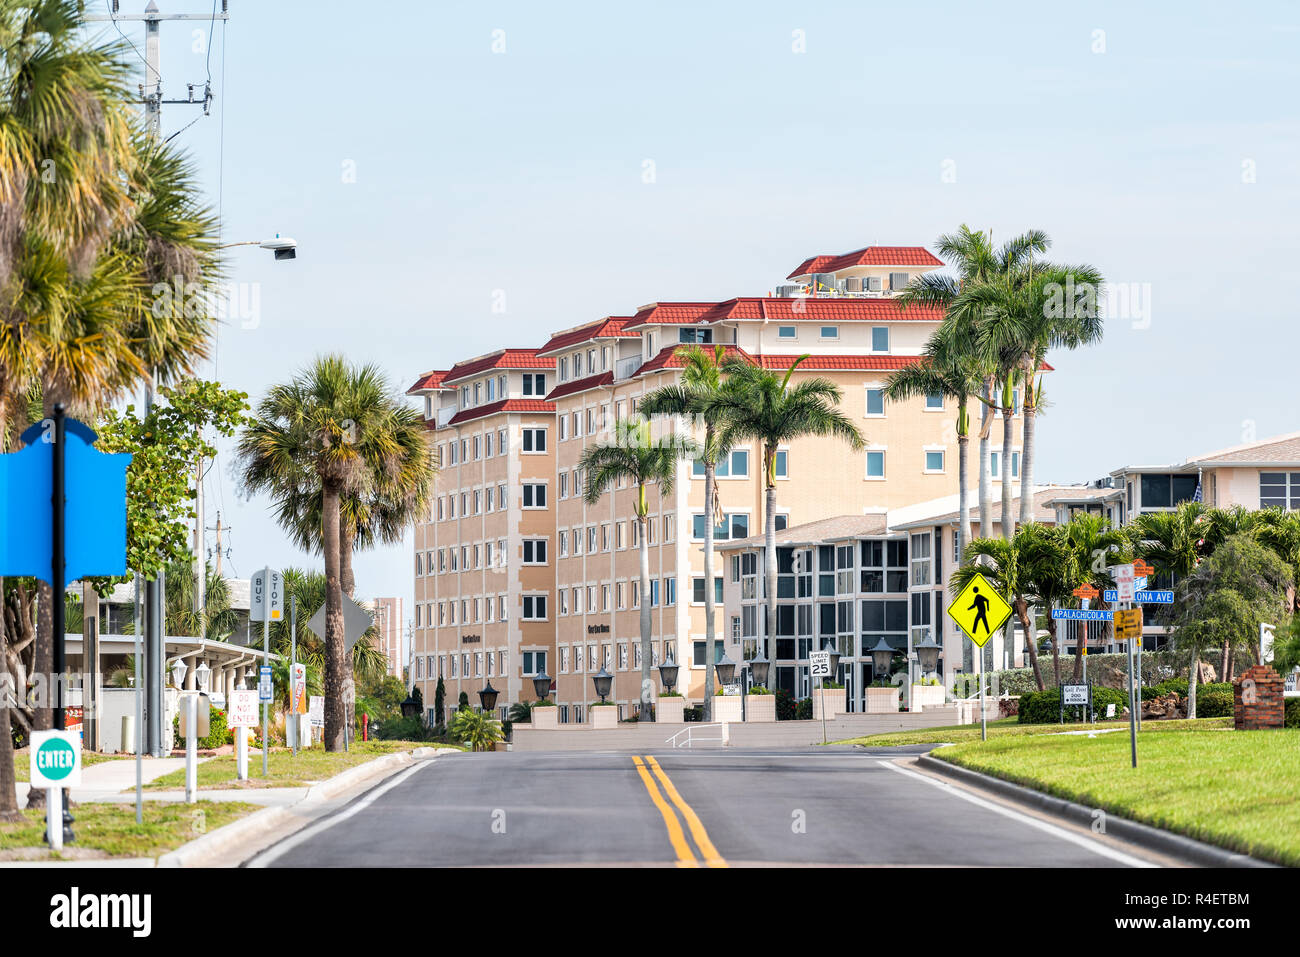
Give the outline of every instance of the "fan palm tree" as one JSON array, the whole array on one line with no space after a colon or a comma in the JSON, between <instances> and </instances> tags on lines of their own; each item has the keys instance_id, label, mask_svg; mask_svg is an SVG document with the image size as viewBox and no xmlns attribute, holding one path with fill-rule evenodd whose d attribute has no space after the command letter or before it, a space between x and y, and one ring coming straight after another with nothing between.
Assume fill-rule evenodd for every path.
<instances>
[{"instance_id":1,"label":"fan palm tree","mask_svg":"<svg viewBox=\"0 0 1300 957\"><path fill-rule=\"evenodd\" d=\"M936 394L955 399L958 407L956 430L958 446L959 510L959 534L957 561L961 561L962 551L971 538L971 514L968 494L969 478L969 400L978 395L982 384L982 376L972 353L964 348L958 336L960 327L950 326L946 329L942 328L928 341L921 361L898 370L890 375L884 391L885 399L900 400Z\"/></svg>"},{"instance_id":2,"label":"fan palm tree","mask_svg":"<svg viewBox=\"0 0 1300 957\"><path fill-rule=\"evenodd\" d=\"M238 615L231 606L228 580L206 566L205 611L202 615L195 610L195 582L189 562L169 562L165 574L168 585L165 597L165 626L168 634L193 636L222 641L228 640L238 627Z\"/></svg>"},{"instance_id":3,"label":"fan palm tree","mask_svg":"<svg viewBox=\"0 0 1300 957\"><path fill-rule=\"evenodd\" d=\"M1054 596L1052 601L1044 601L1043 606L1049 610L1072 594L1074 589L1083 585L1090 585L1103 592L1116 586L1107 569L1108 565L1125 563L1131 560L1131 543L1126 533L1111 527L1108 519L1098 514L1077 513L1060 529L1066 554L1065 567L1070 571L1069 586L1065 594ZM1084 654L1087 648L1086 626L1080 640L1080 654L1076 654L1072 679L1076 683L1081 680ZM1093 560L1100 553L1112 556L1103 563ZM1105 606L1104 600L1099 599L1094 607Z\"/></svg>"},{"instance_id":4,"label":"fan palm tree","mask_svg":"<svg viewBox=\"0 0 1300 957\"><path fill-rule=\"evenodd\" d=\"M775 663L777 568L775 538L776 496L776 461L779 447L806 436L835 437L845 440L856 452L865 446L863 435L839 407L843 391L829 379L815 376L791 386L792 376L808 355L801 355L784 374L758 366L738 357L732 357L723 364L723 371L728 377L729 387L720 402L725 422L721 440L724 446L732 446L743 440L756 440L762 445L765 492L765 577L767 592L766 627L766 658Z\"/></svg>"},{"instance_id":5,"label":"fan palm tree","mask_svg":"<svg viewBox=\"0 0 1300 957\"><path fill-rule=\"evenodd\" d=\"M965 588L978 573L984 575L1007 600L1020 623L1024 634L1026 656L1030 661L1038 689L1044 691L1045 685L1038 660L1034 623L1029 613L1033 598L1032 585L1026 577L1027 569L1022 566L1020 548L1026 539L979 538L972 541L966 551L966 561L952 573L952 587L958 592Z\"/></svg>"},{"instance_id":6,"label":"fan palm tree","mask_svg":"<svg viewBox=\"0 0 1300 957\"><path fill-rule=\"evenodd\" d=\"M324 661L325 643L308 626L308 621L325 602L327 586L325 575L319 571L308 571L290 566L282 571L284 586L286 614L281 620L270 624L270 643L273 650L285 657L289 656L291 649L291 618L296 620L296 646L299 660L308 660L314 657ZM348 663L352 674L362 681L378 679L387 672L387 660L377 644L379 632L373 625L353 647ZM297 614L292 616L287 613L291 603L296 604Z\"/></svg>"},{"instance_id":7,"label":"fan palm tree","mask_svg":"<svg viewBox=\"0 0 1300 957\"><path fill-rule=\"evenodd\" d=\"M275 500L298 493L307 480L320 488L322 529L321 540L326 579L326 662L325 743L328 751L343 749L346 717L345 700L350 698L344 647L341 564L341 502L345 495L365 493L376 475L389 473L398 448L391 432L385 429L391 407L399 403L379 369L371 364L355 369L340 355L318 357L311 366L288 383L273 387L259 405L253 422L240 433L238 449L244 487L249 493L267 491ZM297 523L286 524L283 512L280 523L291 533Z\"/></svg>"},{"instance_id":8,"label":"fan palm tree","mask_svg":"<svg viewBox=\"0 0 1300 957\"><path fill-rule=\"evenodd\" d=\"M636 486L635 512L640 562L640 581L639 592L642 684L640 695L642 720L652 720L650 707L653 684L651 677L652 654L651 639L651 594L649 568L647 485L657 484L661 501L673 491L679 461L699 454L699 446L690 438L669 434L656 439L652 437L649 421L643 418L621 420L616 424L614 442L590 445L582 452L579 467L585 479L584 497L588 505L594 505L622 479Z\"/></svg>"},{"instance_id":9,"label":"fan palm tree","mask_svg":"<svg viewBox=\"0 0 1300 957\"><path fill-rule=\"evenodd\" d=\"M680 382L651 392L642 399L640 409L645 416L668 415L693 417L704 424L704 438L699 459L703 463L705 486L705 514L710 517L705 523L704 561L706 632L706 648L711 650L705 655L704 721L711 721L714 690L714 657L712 651L715 645L714 541L716 518L721 509L716 482L716 469L719 460L732 450L720 442L727 409L722 401L728 384L721 368L725 351L720 344L711 351L695 347L683 347L676 350L683 363Z\"/></svg>"},{"instance_id":10,"label":"fan palm tree","mask_svg":"<svg viewBox=\"0 0 1300 957\"><path fill-rule=\"evenodd\" d=\"M501 723L486 713L467 708L457 711L449 726L449 735L455 740L469 744L473 752L491 750L496 742L502 739Z\"/></svg>"}]
</instances>

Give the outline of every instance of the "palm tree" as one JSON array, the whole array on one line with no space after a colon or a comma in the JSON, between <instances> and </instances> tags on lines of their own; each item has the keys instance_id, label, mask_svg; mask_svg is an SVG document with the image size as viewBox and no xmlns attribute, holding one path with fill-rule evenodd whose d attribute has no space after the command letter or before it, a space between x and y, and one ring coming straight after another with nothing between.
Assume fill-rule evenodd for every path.
<instances>
[{"instance_id":1,"label":"palm tree","mask_svg":"<svg viewBox=\"0 0 1300 957\"><path fill-rule=\"evenodd\" d=\"M642 720L652 720L650 707L653 684L651 677L652 652L651 641L651 594L649 570L647 484L657 484L661 501L672 492L679 461L699 454L699 446L691 439L671 434L653 440L648 419L624 419L616 424L614 442L588 446L581 456L579 467L585 479L584 499L592 506L621 479L636 486L637 496L634 505L637 525L640 562L640 587L639 591L642 683L640 695Z\"/></svg>"},{"instance_id":2,"label":"palm tree","mask_svg":"<svg viewBox=\"0 0 1300 957\"><path fill-rule=\"evenodd\" d=\"M1256 536L1261 543L1272 550L1293 568L1293 578L1286 590L1287 608L1293 613L1300 611L1300 604L1297 600L1297 581L1300 577L1300 512L1284 510L1276 506L1257 512Z\"/></svg>"},{"instance_id":3,"label":"palm tree","mask_svg":"<svg viewBox=\"0 0 1300 957\"><path fill-rule=\"evenodd\" d=\"M501 723L486 713L467 708L457 711L450 724L449 733L453 739L467 743L474 752L492 750L494 744L502 738Z\"/></svg>"},{"instance_id":4,"label":"palm tree","mask_svg":"<svg viewBox=\"0 0 1300 957\"><path fill-rule=\"evenodd\" d=\"M1186 588L1180 587L1180 582L1192 574L1205 558L1204 517L1208 509L1200 502L1190 501L1180 504L1173 512L1148 512L1139 514L1129 527L1135 554L1150 563L1159 574L1169 575L1175 588L1176 614L1181 619L1187 618L1197 597ZM1205 643L1202 631L1189 631L1184 646L1189 654L1188 718L1195 717L1196 697L1200 659ZM1197 640L1191 640L1194 632Z\"/></svg>"},{"instance_id":5,"label":"palm tree","mask_svg":"<svg viewBox=\"0 0 1300 957\"><path fill-rule=\"evenodd\" d=\"M1044 691L1045 685L1038 660L1034 623L1029 614L1033 593L1021 560L1020 547L1025 542L1024 538L1011 540L992 538L978 538L971 542L966 550L966 560L952 573L952 588L960 593L978 573L984 575L1007 600L1020 623L1024 634L1026 654L1030 661L1038 689Z\"/></svg>"},{"instance_id":6,"label":"palm tree","mask_svg":"<svg viewBox=\"0 0 1300 957\"><path fill-rule=\"evenodd\" d=\"M205 612L202 616L195 609L195 581L188 561L169 562L165 574L168 585L165 596L165 620L168 634L193 636L214 640L228 640L238 626L238 617L230 602L229 582L210 567L206 568Z\"/></svg>"},{"instance_id":7,"label":"palm tree","mask_svg":"<svg viewBox=\"0 0 1300 957\"><path fill-rule=\"evenodd\" d=\"M716 516L721 509L716 482L716 468L720 459L732 451L720 441L727 411L722 402L727 383L721 369L725 349L718 344L712 352L696 347L680 347L676 353L683 363L680 382L651 392L642 399L640 410L646 416L666 415L695 417L704 424L704 438L700 457L705 471L705 533L704 556L706 639L704 701L704 721L711 721L714 690L714 657L712 650L715 646L714 540Z\"/></svg>"},{"instance_id":8,"label":"palm tree","mask_svg":"<svg viewBox=\"0 0 1300 957\"><path fill-rule=\"evenodd\" d=\"M282 620L270 624L270 645L277 653L287 657L292 649L289 608L291 602L296 602L296 647L300 660L309 660L314 657L324 660L325 646L321 639L307 627L307 622L324 603L327 589L326 576L320 571L308 571L294 567L283 569L286 614ZM373 625L353 647L348 663L352 674L361 680L376 680L387 672L387 659L376 643L379 636L378 629Z\"/></svg>"},{"instance_id":9,"label":"palm tree","mask_svg":"<svg viewBox=\"0 0 1300 957\"><path fill-rule=\"evenodd\" d=\"M309 481L320 488L322 529L321 542L326 574L326 662L325 743L328 751L343 749L346 715L345 700L350 699L344 650L341 563L341 502L345 495L364 493L377 474L387 473L398 450L393 434L384 427L391 408L399 403L379 369L371 364L354 369L342 355L322 356L290 382L273 387L259 405L254 421L242 431L237 447L246 491L267 491L276 500L295 494ZM288 525L281 511L281 524L291 533L297 522Z\"/></svg>"},{"instance_id":10,"label":"palm tree","mask_svg":"<svg viewBox=\"0 0 1300 957\"><path fill-rule=\"evenodd\" d=\"M1111 528L1108 518L1096 514L1078 513L1059 529L1063 533L1067 560L1066 564L1071 572L1070 584L1066 594L1060 596L1061 602L1080 585L1091 585L1101 591L1115 587L1115 583L1106 569L1111 564L1121 564L1131 559L1131 542L1123 531ZM1080 653L1076 654L1072 680L1077 683L1081 680L1084 654L1087 648L1086 626L1080 640ZM1096 563L1094 558L1099 552L1114 556L1105 563ZM1043 605L1049 609L1058 602L1054 601ZM1101 607L1105 602L1099 599L1094 607Z\"/></svg>"},{"instance_id":11,"label":"palm tree","mask_svg":"<svg viewBox=\"0 0 1300 957\"><path fill-rule=\"evenodd\" d=\"M855 450L863 449L865 443L860 431L838 407L843 392L830 380L820 377L806 379L792 386L791 378L807 355L797 358L783 376L734 356L722 364L730 386L720 399L725 423L721 441L724 446L732 446L743 440L756 440L762 444L765 491L765 578L767 591L766 656L769 662L775 663L777 568L775 538L776 490L776 461L779 447L806 436L831 436L843 439Z\"/></svg>"},{"instance_id":12,"label":"palm tree","mask_svg":"<svg viewBox=\"0 0 1300 957\"><path fill-rule=\"evenodd\" d=\"M957 561L961 561L962 551L971 538L971 517L968 493L969 400L980 393L982 378L973 356L958 339L958 327L942 328L928 341L921 361L898 370L890 375L883 394L889 400L900 400L938 394L955 399L958 406L956 429L958 445L959 508L959 534Z\"/></svg>"}]
</instances>

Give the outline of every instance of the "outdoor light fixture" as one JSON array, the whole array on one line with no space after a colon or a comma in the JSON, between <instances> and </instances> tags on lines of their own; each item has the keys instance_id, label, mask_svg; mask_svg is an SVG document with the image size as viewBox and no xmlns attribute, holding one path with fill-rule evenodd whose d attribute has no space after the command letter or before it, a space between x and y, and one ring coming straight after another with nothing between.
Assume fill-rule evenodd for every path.
<instances>
[{"instance_id":1,"label":"outdoor light fixture","mask_svg":"<svg viewBox=\"0 0 1300 957\"><path fill-rule=\"evenodd\" d=\"M403 717L408 718L417 716L419 703L412 694L400 703L400 707Z\"/></svg>"},{"instance_id":2,"label":"outdoor light fixture","mask_svg":"<svg viewBox=\"0 0 1300 957\"><path fill-rule=\"evenodd\" d=\"M749 666L754 685L763 687L767 687L768 680L770 669L770 663L760 650L758 656L749 661Z\"/></svg>"},{"instance_id":3,"label":"outdoor light fixture","mask_svg":"<svg viewBox=\"0 0 1300 957\"><path fill-rule=\"evenodd\" d=\"M197 686L199 691L206 694L209 690L209 685L212 670L205 661L200 663L195 670L195 675Z\"/></svg>"},{"instance_id":4,"label":"outdoor light fixture","mask_svg":"<svg viewBox=\"0 0 1300 957\"><path fill-rule=\"evenodd\" d=\"M602 705L610 691L613 677L602 665L601 670L595 674L592 678L596 693L601 699Z\"/></svg>"},{"instance_id":5,"label":"outdoor light fixture","mask_svg":"<svg viewBox=\"0 0 1300 957\"><path fill-rule=\"evenodd\" d=\"M830 680L837 681L839 661L841 656L833 639L822 649L830 654Z\"/></svg>"},{"instance_id":6,"label":"outdoor light fixture","mask_svg":"<svg viewBox=\"0 0 1300 957\"><path fill-rule=\"evenodd\" d=\"M173 685L178 689L182 688L182 683L188 670L188 666L182 658L176 658L173 663L170 670L173 678Z\"/></svg>"},{"instance_id":7,"label":"outdoor light fixture","mask_svg":"<svg viewBox=\"0 0 1300 957\"><path fill-rule=\"evenodd\" d=\"M543 671L533 677L534 689L539 701L544 701L550 693L552 678Z\"/></svg>"},{"instance_id":8,"label":"outdoor light fixture","mask_svg":"<svg viewBox=\"0 0 1300 957\"><path fill-rule=\"evenodd\" d=\"M914 649L917 653L920 666L923 673L933 673L937 670L938 656L941 649L939 645L931 636L927 634L925 640L918 644L914 645Z\"/></svg>"},{"instance_id":9,"label":"outdoor light fixture","mask_svg":"<svg viewBox=\"0 0 1300 957\"><path fill-rule=\"evenodd\" d=\"M491 686L489 678L482 689L480 690L479 695L482 708L484 712L492 712L495 708L499 692Z\"/></svg>"},{"instance_id":10,"label":"outdoor light fixture","mask_svg":"<svg viewBox=\"0 0 1300 957\"><path fill-rule=\"evenodd\" d=\"M874 671L877 679L887 679L890 671L894 649L890 647L882 635L874 648L870 649Z\"/></svg>"},{"instance_id":11,"label":"outdoor light fixture","mask_svg":"<svg viewBox=\"0 0 1300 957\"><path fill-rule=\"evenodd\" d=\"M658 666L662 682L667 693L672 691L678 679L679 667L675 661L669 658Z\"/></svg>"},{"instance_id":12,"label":"outdoor light fixture","mask_svg":"<svg viewBox=\"0 0 1300 957\"><path fill-rule=\"evenodd\" d=\"M714 663L714 668L717 679L719 685L728 685L733 683L735 675L736 665L726 654L724 649L723 657Z\"/></svg>"}]
</instances>

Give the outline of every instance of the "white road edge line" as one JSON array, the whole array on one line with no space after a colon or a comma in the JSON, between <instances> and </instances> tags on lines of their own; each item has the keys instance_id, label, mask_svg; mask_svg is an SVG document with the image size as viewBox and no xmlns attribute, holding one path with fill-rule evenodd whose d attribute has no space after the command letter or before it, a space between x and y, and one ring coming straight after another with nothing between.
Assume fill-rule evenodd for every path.
<instances>
[{"instance_id":1,"label":"white road edge line","mask_svg":"<svg viewBox=\"0 0 1300 957\"><path fill-rule=\"evenodd\" d=\"M419 762L382 785L366 794L363 798L341 813L331 815L310 825L283 841L259 853L243 865L249 868L265 868L283 855L325 830L345 821L366 808L384 794L423 768L433 764L436 759L430 758Z\"/></svg>"},{"instance_id":2,"label":"white road edge line","mask_svg":"<svg viewBox=\"0 0 1300 957\"><path fill-rule=\"evenodd\" d=\"M945 782L936 780L913 770L901 767L888 760L877 760L878 764L904 775L915 778L969 802L1052 835L1127 866L1138 868L1154 868L1158 865L1111 848L1103 844L997 803L985 800Z\"/></svg>"}]
</instances>

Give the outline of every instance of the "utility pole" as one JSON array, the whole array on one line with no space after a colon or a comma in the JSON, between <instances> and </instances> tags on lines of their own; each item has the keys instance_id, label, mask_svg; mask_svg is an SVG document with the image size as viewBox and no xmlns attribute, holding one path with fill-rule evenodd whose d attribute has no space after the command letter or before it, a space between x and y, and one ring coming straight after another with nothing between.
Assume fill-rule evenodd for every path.
<instances>
[{"instance_id":1,"label":"utility pole","mask_svg":"<svg viewBox=\"0 0 1300 957\"><path fill-rule=\"evenodd\" d=\"M222 550L223 546L222 541L222 534L223 528L220 511L218 509L216 524L214 528L216 534L215 545L215 572L218 578L222 576L222 567L223 557ZM224 527L228 529L229 525Z\"/></svg>"},{"instance_id":2,"label":"utility pole","mask_svg":"<svg viewBox=\"0 0 1300 957\"><path fill-rule=\"evenodd\" d=\"M228 0L221 0L221 11L202 14L161 14L154 0L150 0L143 14L120 14L118 0L111 0L111 14L84 14L85 21L96 22L142 21L145 26L145 82L139 86L148 133L156 139L160 136L161 107L164 103L199 105L203 107L205 115L209 113L213 97L209 83L205 82L202 99L194 99L193 85L186 100L163 100L160 67L160 22L184 20L229 21ZM163 728L163 671L165 663L165 641L163 630L165 575L160 572L157 578L145 584L145 669L147 745L151 755L162 756ZM153 406L152 380L146 382L144 407L146 418ZM204 519L200 507L198 521L200 546ZM196 595L200 594L205 583L201 582ZM198 560L202 561L200 547Z\"/></svg>"}]
</instances>

